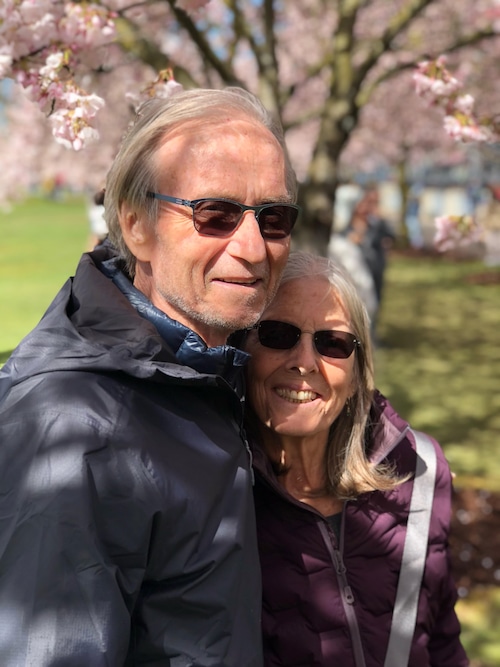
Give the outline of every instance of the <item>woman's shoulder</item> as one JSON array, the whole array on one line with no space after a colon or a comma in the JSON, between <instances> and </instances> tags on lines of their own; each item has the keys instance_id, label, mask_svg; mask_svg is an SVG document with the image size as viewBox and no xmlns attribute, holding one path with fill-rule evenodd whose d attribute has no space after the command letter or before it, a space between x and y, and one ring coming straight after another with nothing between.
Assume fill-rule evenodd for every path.
<instances>
[{"instance_id":1,"label":"woman's shoulder","mask_svg":"<svg viewBox=\"0 0 500 667\"><path fill-rule=\"evenodd\" d=\"M451 484L451 474L449 465L442 447L435 437L416 428L402 417L398 413L387 398L378 391L375 391L372 406L371 420L373 425L372 432L372 452L378 452L379 459L383 454L394 462L400 472L415 472L417 460L417 456L425 458L433 451L436 458L436 484ZM422 443L417 452L417 439Z\"/></svg>"}]
</instances>

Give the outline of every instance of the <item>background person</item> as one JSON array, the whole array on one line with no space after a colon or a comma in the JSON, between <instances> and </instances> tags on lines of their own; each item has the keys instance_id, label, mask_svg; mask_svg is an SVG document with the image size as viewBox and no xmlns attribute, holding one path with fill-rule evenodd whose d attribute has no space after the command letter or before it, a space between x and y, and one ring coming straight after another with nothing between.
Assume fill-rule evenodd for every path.
<instances>
[{"instance_id":1,"label":"background person","mask_svg":"<svg viewBox=\"0 0 500 667\"><path fill-rule=\"evenodd\" d=\"M370 329L366 311L355 288L345 272L328 259L302 253L291 254L276 297L264 313L258 326L249 332L245 347L252 356L248 368L249 429L256 473L255 499L263 584L263 632L265 667L300 665L356 667L384 667L392 622L398 635L403 625L394 610L417 462L414 434L381 394L374 390ZM421 552L425 568L419 594L416 627L411 629L408 642L409 660L390 663L402 667L464 667L469 664L459 639L460 628L454 609L457 595L451 574L448 547L452 475L439 445L429 438L427 443L438 460L427 550ZM415 574L403 578L406 586ZM416 513L418 523L423 517L421 512Z\"/></svg>"},{"instance_id":2,"label":"background person","mask_svg":"<svg viewBox=\"0 0 500 667\"><path fill-rule=\"evenodd\" d=\"M346 237L353 243L359 246L366 265L372 277L375 294L376 304L374 312L371 316L372 326L372 333L375 337L376 323L382 300L388 249L392 247L395 239L395 234L388 222L380 215L379 206L379 193L375 187L368 187L354 208L351 219L345 231Z\"/></svg>"},{"instance_id":3,"label":"background person","mask_svg":"<svg viewBox=\"0 0 500 667\"><path fill-rule=\"evenodd\" d=\"M92 199L88 207L87 211L90 229L90 236L88 242L88 249L92 250L106 239L109 231L105 218L105 211L104 204L105 190L102 189L93 195Z\"/></svg>"},{"instance_id":4,"label":"background person","mask_svg":"<svg viewBox=\"0 0 500 667\"><path fill-rule=\"evenodd\" d=\"M248 355L226 344L228 333L254 324L273 296L288 254L291 230L296 218L294 175L285 150L282 132L255 97L239 89L186 91L142 106L110 170L106 185L106 217L114 249L107 244L83 256L74 277L63 286L38 326L22 342L0 373L0 660L1 667L100 667L190 665L218 667L259 667L262 663L260 621L261 596L249 453L242 436L242 368Z\"/></svg>"},{"instance_id":5,"label":"background person","mask_svg":"<svg viewBox=\"0 0 500 667\"><path fill-rule=\"evenodd\" d=\"M378 297L375 291L375 286L373 277L364 258L363 252L359 244L352 241L345 235L341 233L335 233L331 235L328 246L328 257L333 261L341 265L349 274L354 283L371 319L376 317L379 305Z\"/></svg>"}]
</instances>

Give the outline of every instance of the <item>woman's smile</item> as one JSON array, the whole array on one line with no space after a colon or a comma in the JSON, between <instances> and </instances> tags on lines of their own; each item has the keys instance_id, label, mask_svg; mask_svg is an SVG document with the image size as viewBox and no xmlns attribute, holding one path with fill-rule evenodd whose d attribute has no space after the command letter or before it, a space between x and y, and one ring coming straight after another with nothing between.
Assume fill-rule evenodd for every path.
<instances>
[{"instance_id":1,"label":"woman's smile","mask_svg":"<svg viewBox=\"0 0 500 667\"><path fill-rule=\"evenodd\" d=\"M295 403L305 403L310 402L318 398L319 394L311 390L296 390L283 387L276 387L275 390L276 394L282 398L288 401Z\"/></svg>"}]
</instances>

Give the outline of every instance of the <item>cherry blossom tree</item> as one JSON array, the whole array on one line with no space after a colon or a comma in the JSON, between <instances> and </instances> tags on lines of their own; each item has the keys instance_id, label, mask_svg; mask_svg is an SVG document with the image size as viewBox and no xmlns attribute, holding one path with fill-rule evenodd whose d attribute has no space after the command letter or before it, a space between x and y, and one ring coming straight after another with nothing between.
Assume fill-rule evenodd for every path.
<instances>
[{"instance_id":1,"label":"cherry blossom tree","mask_svg":"<svg viewBox=\"0 0 500 667\"><path fill-rule=\"evenodd\" d=\"M380 86L374 93L370 103L364 106L360 113L359 121L342 153L340 162L342 173L358 180L361 175L379 172L390 174L392 180L399 188L400 205L398 222L400 241L409 240L405 214L410 198L416 196L423 187L428 172L438 167L442 170L459 165L477 170L477 163L487 159L487 151L483 149L484 141L476 141L473 137L483 138L483 134L471 132L478 122L459 111L459 117L463 123L463 132L447 132L443 124L447 107L452 112L453 100L449 97L440 97L438 102L429 92L416 96L417 83L422 80L422 68L430 66L419 63L410 77L406 71L392 78L389 96L387 86ZM454 76L453 97L465 96L462 83ZM496 91L494 96L490 96L490 108L500 108L500 91ZM460 57L475 57L475 52L471 49L470 53L463 52ZM486 66L485 58L481 58L481 71ZM442 68L444 63L442 59L437 69ZM487 136L493 136L490 129Z\"/></svg>"},{"instance_id":2,"label":"cherry blossom tree","mask_svg":"<svg viewBox=\"0 0 500 667\"><path fill-rule=\"evenodd\" d=\"M147 0L95 0L91 3L56 0L3 0L0 11L0 73L18 80L51 123L57 139L80 149L100 132L99 150L91 147L78 151L88 156L111 155L140 94L165 92L165 70L186 87L201 86L241 85L252 90L283 120L289 147L301 184L300 201L306 212L301 225L302 239L324 248L331 229L333 207L341 157L358 130L365 127L364 142L370 133L369 114L363 111L383 107L397 92L396 79L409 82L419 61L433 62L439 55L486 50L488 42L498 46L499 21L496 0L344 0L257 0L248 3L241 0ZM400 119L396 110L388 125L377 131L389 141ZM436 111L422 105L424 119ZM465 78L472 80L477 73L472 65ZM402 107L408 104L408 97L398 100ZM14 130L5 135L1 141L8 142ZM92 168L92 176L95 180L98 169ZM118 90L130 95L119 98Z\"/></svg>"},{"instance_id":3,"label":"cherry blossom tree","mask_svg":"<svg viewBox=\"0 0 500 667\"><path fill-rule=\"evenodd\" d=\"M427 100L429 104L441 110L443 115L443 127L446 134L458 142L496 143L500 142L500 123L497 115L478 115L475 109L475 98L468 92L464 92L463 82L448 70L446 56L439 56L435 61L420 61L413 76L417 94ZM436 233L434 241L436 248L442 252L483 239L486 233L473 215L449 215L436 218Z\"/></svg>"}]
</instances>

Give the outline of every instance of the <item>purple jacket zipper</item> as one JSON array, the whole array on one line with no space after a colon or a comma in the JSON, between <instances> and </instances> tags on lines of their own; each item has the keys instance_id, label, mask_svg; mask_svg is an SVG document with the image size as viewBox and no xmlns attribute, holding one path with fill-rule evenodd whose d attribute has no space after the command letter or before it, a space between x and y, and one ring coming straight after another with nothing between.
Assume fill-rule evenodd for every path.
<instances>
[{"instance_id":1,"label":"purple jacket zipper","mask_svg":"<svg viewBox=\"0 0 500 667\"><path fill-rule=\"evenodd\" d=\"M320 520L318 526L329 553L337 575L341 597L351 636L356 667L366 667L360 632L355 610L353 606L355 601L351 587L349 586L346 574L346 568L342 556L343 543L341 538L340 549L336 548L331 535L324 521ZM342 539L343 533L345 515L343 511L342 517L341 532Z\"/></svg>"}]
</instances>

